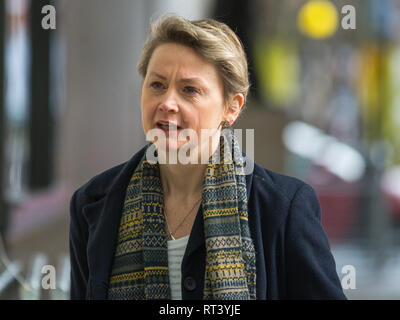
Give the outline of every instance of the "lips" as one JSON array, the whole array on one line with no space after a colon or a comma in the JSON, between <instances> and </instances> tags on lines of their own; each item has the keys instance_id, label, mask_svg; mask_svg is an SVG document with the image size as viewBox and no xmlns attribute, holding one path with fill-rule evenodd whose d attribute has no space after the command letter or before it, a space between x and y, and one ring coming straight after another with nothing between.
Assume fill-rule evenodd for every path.
<instances>
[{"instance_id":1,"label":"lips","mask_svg":"<svg viewBox=\"0 0 400 320\"><path fill-rule=\"evenodd\" d=\"M157 128L162 129L164 131L170 131L183 129L174 122L168 121L159 121L156 123L157 127Z\"/></svg>"}]
</instances>

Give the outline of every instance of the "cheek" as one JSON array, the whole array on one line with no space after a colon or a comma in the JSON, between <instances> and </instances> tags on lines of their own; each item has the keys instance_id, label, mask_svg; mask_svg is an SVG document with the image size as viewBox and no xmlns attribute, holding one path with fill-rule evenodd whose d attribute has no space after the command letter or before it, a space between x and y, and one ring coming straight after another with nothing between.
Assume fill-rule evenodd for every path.
<instances>
[{"instance_id":1,"label":"cheek","mask_svg":"<svg viewBox=\"0 0 400 320\"><path fill-rule=\"evenodd\" d=\"M151 104L148 98L144 95L141 99L141 105L142 121L142 125L145 132L145 133L150 129L152 118L151 114L152 114L151 108Z\"/></svg>"},{"instance_id":2,"label":"cheek","mask_svg":"<svg viewBox=\"0 0 400 320\"><path fill-rule=\"evenodd\" d=\"M151 95L147 94L145 92L142 94L141 103L142 112L148 114L154 111L156 106L156 101L153 100L155 99L152 99Z\"/></svg>"},{"instance_id":3,"label":"cheek","mask_svg":"<svg viewBox=\"0 0 400 320\"><path fill-rule=\"evenodd\" d=\"M141 96L141 105L142 111L146 111L148 108L149 103L149 99L147 93L144 91L142 91Z\"/></svg>"},{"instance_id":4,"label":"cheek","mask_svg":"<svg viewBox=\"0 0 400 320\"><path fill-rule=\"evenodd\" d=\"M218 126L221 121L222 115L221 117L221 112L218 111L213 108L202 117L201 121L203 126L207 128L214 128L218 127Z\"/></svg>"}]
</instances>

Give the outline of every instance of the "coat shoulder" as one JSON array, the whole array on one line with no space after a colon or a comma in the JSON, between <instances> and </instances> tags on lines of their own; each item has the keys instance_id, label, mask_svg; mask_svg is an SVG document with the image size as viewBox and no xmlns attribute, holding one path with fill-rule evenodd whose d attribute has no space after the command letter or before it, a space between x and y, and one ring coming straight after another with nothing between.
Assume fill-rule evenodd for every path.
<instances>
[{"instance_id":1,"label":"coat shoulder","mask_svg":"<svg viewBox=\"0 0 400 320\"><path fill-rule=\"evenodd\" d=\"M85 201L95 201L105 196L115 181L122 173L126 174L127 169L134 169L137 165L145 152L148 145L143 147L143 148L133 155L133 157L129 160L114 166L94 176L81 186L75 191L77 197Z\"/></svg>"},{"instance_id":2,"label":"coat shoulder","mask_svg":"<svg viewBox=\"0 0 400 320\"><path fill-rule=\"evenodd\" d=\"M104 197L107 192L113 183L114 179L118 176L121 171L126 164L126 162L124 162L95 175L82 185L75 191L75 194L78 199L78 202L96 201L101 198Z\"/></svg>"},{"instance_id":3,"label":"coat shoulder","mask_svg":"<svg viewBox=\"0 0 400 320\"><path fill-rule=\"evenodd\" d=\"M273 171L269 169L263 167L257 164L254 165L253 180L253 188L260 192L265 192L274 197L279 198L283 201L291 202L295 195L300 189L304 188L313 190L313 188L305 182L297 178Z\"/></svg>"}]
</instances>

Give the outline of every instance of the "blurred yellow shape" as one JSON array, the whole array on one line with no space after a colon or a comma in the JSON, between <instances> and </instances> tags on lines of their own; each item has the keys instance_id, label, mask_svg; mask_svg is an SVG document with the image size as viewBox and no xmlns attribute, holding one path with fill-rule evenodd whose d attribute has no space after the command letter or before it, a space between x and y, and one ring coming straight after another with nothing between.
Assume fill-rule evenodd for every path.
<instances>
[{"instance_id":1,"label":"blurred yellow shape","mask_svg":"<svg viewBox=\"0 0 400 320\"><path fill-rule=\"evenodd\" d=\"M297 49L293 43L287 39L269 39L260 37L256 43L255 50L255 64L258 71L258 76L260 81L259 88L264 99L268 100L275 107L284 108L289 106L297 98L299 90L299 82L300 66Z\"/></svg>"},{"instance_id":2,"label":"blurred yellow shape","mask_svg":"<svg viewBox=\"0 0 400 320\"><path fill-rule=\"evenodd\" d=\"M297 21L299 30L304 34L312 38L319 39L327 38L333 35L336 31L338 27L338 19L339 21L338 13L336 8L331 2L324 0L311 0L304 4L299 11Z\"/></svg>"}]
</instances>

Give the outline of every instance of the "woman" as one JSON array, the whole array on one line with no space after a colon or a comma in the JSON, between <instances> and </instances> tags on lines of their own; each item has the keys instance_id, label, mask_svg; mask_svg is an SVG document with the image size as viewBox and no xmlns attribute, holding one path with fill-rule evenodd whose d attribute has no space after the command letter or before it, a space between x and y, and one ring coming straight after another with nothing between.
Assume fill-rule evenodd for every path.
<instances>
[{"instance_id":1,"label":"woman","mask_svg":"<svg viewBox=\"0 0 400 320\"><path fill-rule=\"evenodd\" d=\"M345 299L337 274L327 238L321 225L319 202L312 188L299 180L272 172L252 163L253 172L245 172L250 160L243 157L235 137L228 128L234 123L244 105L249 87L246 56L238 38L226 25L213 20L190 21L176 16L165 16L153 23L138 65L138 70L143 79L141 95L142 123L149 143L127 162L99 174L76 191L71 200L70 244L71 258L71 298L78 299ZM201 135L205 129L209 135Z\"/></svg>"}]
</instances>

